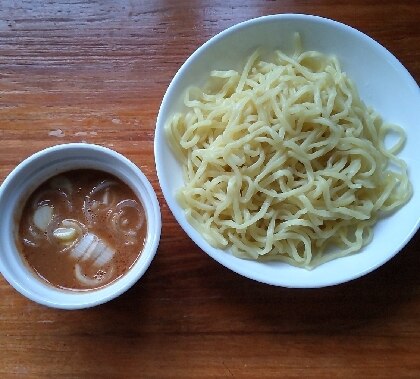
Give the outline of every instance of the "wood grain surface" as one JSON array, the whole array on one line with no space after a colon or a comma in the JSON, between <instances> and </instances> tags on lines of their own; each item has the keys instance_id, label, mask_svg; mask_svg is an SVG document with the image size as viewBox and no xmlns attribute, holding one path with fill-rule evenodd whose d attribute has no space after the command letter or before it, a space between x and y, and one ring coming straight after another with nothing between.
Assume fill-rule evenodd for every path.
<instances>
[{"instance_id":1,"label":"wood grain surface","mask_svg":"<svg viewBox=\"0 0 420 379\"><path fill-rule=\"evenodd\" d=\"M263 285L239 276L222 267L196 247L177 224L164 201L156 177L153 153L155 121L161 100L170 81L180 66L194 50L213 35L238 22L259 16L277 13L300 13L315 14L338 20L365 32L393 52L419 83L420 79L420 7L417 1L251 1L171 1L167 0L145 1L14 1L0 0L0 181L21 161L42 148L62 143L87 141L109 147L125 155L138 165L153 184L161 203L163 227L161 240L157 255L146 275L129 291L117 299L99 307L78 311L60 311L35 304L20 295L0 277L0 378L164 378L241 377L254 378L273 377L320 378L337 377L420 378L420 246L419 233L392 261L366 277L336 287L308 290L294 290Z\"/></svg>"}]
</instances>

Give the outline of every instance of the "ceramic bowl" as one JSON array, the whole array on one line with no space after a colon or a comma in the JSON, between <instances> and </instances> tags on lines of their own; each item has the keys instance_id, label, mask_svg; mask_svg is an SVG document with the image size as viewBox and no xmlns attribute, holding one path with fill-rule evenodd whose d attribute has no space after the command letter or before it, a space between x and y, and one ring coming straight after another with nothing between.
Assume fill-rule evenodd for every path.
<instances>
[{"instance_id":1,"label":"ceramic bowl","mask_svg":"<svg viewBox=\"0 0 420 379\"><path fill-rule=\"evenodd\" d=\"M141 278L148 268L155 255L159 243L161 228L161 219L160 208L154 191L148 180L138 167L122 155L112 150L96 145L80 143L58 145L38 152L28 158L18 165L6 178L0 188L0 211L1 217L0 224L0 271L4 277L15 289L28 298L38 303L52 307L66 309L75 309L91 307L108 301L122 294ZM141 254L129 271L120 278L101 288L87 291L73 291L60 289L49 284L42 280L31 271L22 259L15 242L19 213L27 197L43 182L54 175L75 169L81 168L105 171L117 177L131 187L134 192L141 201L146 214L147 226L147 235L145 245Z\"/></svg>"},{"instance_id":2,"label":"ceramic bowl","mask_svg":"<svg viewBox=\"0 0 420 379\"><path fill-rule=\"evenodd\" d=\"M417 145L420 138L418 122L420 118L420 93L418 85L399 61L385 48L368 36L351 27L335 21L315 16L295 14L280 14L253 19L233 26L215 36L198 48L186 61L175 75L166 92L159 111L155 139L155 156L158 178L165 198L173 214L188 236L206 253L224 266L237 273L260 282L287 287L323 287L348 281L368 273L390 260L409 240L418 229L420 216L420 157ZM237 258L227 251L214 248L188 223L183 210L177 202L175 196L176 190L184 184L181 166L172 152L165 138L164 125L173 114L184 109L183 100L186 89L191 86L203 86L208 79L210 71L214 69L220 70L233 69L240 71L247 57L258 48L275 50L280 49L288 53L293 52L293 35L300 32L304 50L315 50L338 57L343 69L357 85L361 98L380 113L386 121L400 125L406 130L407 142L399 156L407 162L414 194L407 204L391 216L381 220L375 225L373 241L356 254L328 262L310 271L278 262L259 262Z\"/></svg>"}]
</instances>

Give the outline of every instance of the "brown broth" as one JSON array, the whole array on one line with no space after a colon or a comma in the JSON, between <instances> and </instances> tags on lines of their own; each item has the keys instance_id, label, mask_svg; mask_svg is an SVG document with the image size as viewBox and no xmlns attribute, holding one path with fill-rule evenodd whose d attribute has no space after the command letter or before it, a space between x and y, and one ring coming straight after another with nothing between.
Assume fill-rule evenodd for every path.
<instances>
[{"instance_id":1,"label":"brown broth","mask_svg":"<svg viewBox=\"0 0 420 379\"><path fill-rule=\"evenodd\" d=\"M30 268L40 277L55 287L73 290L89 290L103 287L125 274L138 258L144 246L147 229L147 222L142 204L129 186L116 177L101 171L86 169L80 169L63 173L51 178L39 186L31 195L25 204L20 219L16 241L22 256ZM46 228L40 227L34 220L35 210L43 207L52 210L53 217ZM79 270L79 279L75 272Z\"/></svg>"}]
</instances>

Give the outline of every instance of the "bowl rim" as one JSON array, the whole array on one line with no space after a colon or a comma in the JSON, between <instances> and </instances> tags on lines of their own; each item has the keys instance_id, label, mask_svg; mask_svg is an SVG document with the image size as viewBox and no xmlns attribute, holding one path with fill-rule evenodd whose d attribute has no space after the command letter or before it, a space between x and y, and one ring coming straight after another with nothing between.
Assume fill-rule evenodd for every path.
<instances>
[{"instance_id":1,"label":"bowl rim","mask_svg":"<svg viewBox=\"0 0 420 379\"><path fill-rule=\"evenodd\" d=\"M363 270L353 271L334 280L326 278L315 283L290 283L279 280L273 280L253 277L248 271L240 269L234 265L222 262L216 254L209 250L208 244L190 224L180 216L181 208L176 202L170 188L166 184L166 180L163 176L163 168L164 164L160 151L164 141L163 131L168 100L172 96L172 92L178 81L189 68L188 66L210 46L217 43L228 35L238 32L242 29L253 25L270 21L286 21L309 20L339 28L366 41L375 49L379 49L381 54L394 66L398 67L410 87L420 95L420 89L414 79L409 72L395 56L382 45L371 37L349 25L321 16L297 13L286 13L282 14L273 14L249 19L233 25L221 31L210 38L197 48L183 63L173 77L163 97L157 117L154 145L155 162L158 180L165 200L171 212L183 230L201 250L219 263L235 273L253 280L271 285L292 288L321 288L341 284L361 277L375 270L393 258L409 241L420 227L420 215L416 223L401 242L398 249Z\"/></svg>"}]
</instances>

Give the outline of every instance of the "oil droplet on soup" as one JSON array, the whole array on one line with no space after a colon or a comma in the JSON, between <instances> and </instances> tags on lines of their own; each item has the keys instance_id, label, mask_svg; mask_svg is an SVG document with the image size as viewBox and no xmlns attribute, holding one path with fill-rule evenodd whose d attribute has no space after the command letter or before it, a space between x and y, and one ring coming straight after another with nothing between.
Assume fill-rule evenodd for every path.
<instances>
[{"instance_id":1,"label":"oil droplet on soup","mask_svg":"<svg viewBox=\"0 0 420 379\"><path fill-rule=\"evenodd\" d=\"M35 190L28 199L23 209L16 238L21 254L28 265L37 275L52 285L60 288L74 290L90 290L105 286L125 274L135 262L143 249L146 237L147 227L143 206L130 187L116 177L101 171L86 169L80 169L66 172L50 178Z\"/></svg>"}]
</instances>

